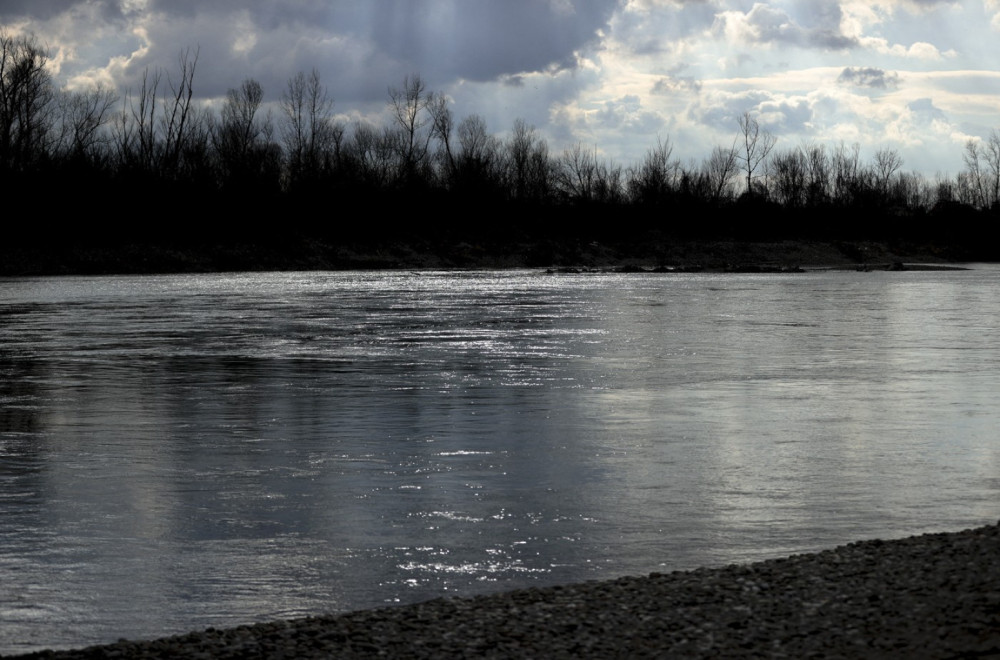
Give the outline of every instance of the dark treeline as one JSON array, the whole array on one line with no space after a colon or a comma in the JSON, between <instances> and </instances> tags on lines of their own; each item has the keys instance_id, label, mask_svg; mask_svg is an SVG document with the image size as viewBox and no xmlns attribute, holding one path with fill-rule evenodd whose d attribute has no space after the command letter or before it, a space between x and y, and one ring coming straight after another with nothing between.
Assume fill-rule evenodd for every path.
<instances>
[{"instance_id":1,"label":"dark treeline","mask_svg":"<svg viewBox=\"0 0 1000 660\"><path fill-rule=\"evenodd\" d=\"M703 161L684 164L674 156L669 138L656 141L636 164L620 166L581 144L555 155L535 128L518 119L504 138L492 133L480 115L455 118L444 95L428 89L417 74L388 89L386 125L337 121L332 98L316 71L294 75L269 110L260 83L248 78L230 90L217 111L194 100L198 52L183 51L172 70L147 70L140 85L122 95L101 87L82 92L57 89L47 70L45 50L32 38L0 32L0 178L8 202L3 224L10 240L58 243L184 243L238 240L279 241L296 234L347 242L384 241L389 233L401 240L640 240L651 232L679 239L728 237L742 239L909 240L960 246L964 257L992 259L999 255L988 239L988 225L1000 215L1000 132L966 146L964 171L952 178L907 173L897 151L884 147L866 162L857 145L809 145L780 148L749 112L735 122L732 143L710 147ZM61 218L58 232L40 218ZM391 211L392 227L376 219Z\"/></svg>"}]
</instances>

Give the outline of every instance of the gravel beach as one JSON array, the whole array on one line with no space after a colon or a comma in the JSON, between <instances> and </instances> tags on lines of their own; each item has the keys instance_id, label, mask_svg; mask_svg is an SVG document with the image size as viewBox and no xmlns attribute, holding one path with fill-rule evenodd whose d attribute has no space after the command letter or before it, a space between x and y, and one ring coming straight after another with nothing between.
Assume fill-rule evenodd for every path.
<instances>
[{"instance_id":1,"label":"gravel beach","mask_svg":"<svg viewBox=\"0 0 1000 660\"><path fill-rule=\"evenodd\" d=\"M857 542L826 551L751 564L517 591L465 599L438 599L419 604L206 631L151 641L127 641L75 651L42 651L21 658L345 658L574 657L741 658L953 658L1000 657L1000 526L994 525L952 533L928 534L898 540Z\"/></svg>"}]
</instances>

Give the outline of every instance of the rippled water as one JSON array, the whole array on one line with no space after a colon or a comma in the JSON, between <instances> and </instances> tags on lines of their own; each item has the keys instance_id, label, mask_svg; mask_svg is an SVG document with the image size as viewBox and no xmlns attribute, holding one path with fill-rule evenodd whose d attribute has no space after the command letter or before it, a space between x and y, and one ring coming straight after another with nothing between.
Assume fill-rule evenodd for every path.
<instances>
[{"instance_id":1,"label":"rippled water","mask_svg":"<svg viewBox=\"0 0 1000 660\"><path fill-rule=\"evenodd\" d=\"M745 561L822 548L865 537L889 537L994 523L1000 510L1000 341L1000 268L980 265L969 271L883 273L817 272L789 275L547 275L533 272L232 274L187 276L6 279L0 285L0 653L88 644L462 594Z\"/></svg>"}]
</instances>

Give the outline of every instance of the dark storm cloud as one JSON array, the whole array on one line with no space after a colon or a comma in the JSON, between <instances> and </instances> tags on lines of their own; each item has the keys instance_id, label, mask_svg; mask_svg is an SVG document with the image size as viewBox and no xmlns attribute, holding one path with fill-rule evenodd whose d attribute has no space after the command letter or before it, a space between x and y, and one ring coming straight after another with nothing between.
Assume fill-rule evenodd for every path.
<instances>
[{"instance_id":1,"label":"dark storm cloud","mask_svg":"<svg viewBox=\"0 0 1000 660\"><path fill-rule=\"evenodd\" d=\"M418 73L433 87L440 88L461 79L477 82L512 80L517 74L575 68L577 53L595 42L619 4L618 0L306 0L153 0L144 5L133 5L120 0L0 0L0 17L39 23L77 11L93 16L96 6L109 26L113 18L126 20L115 35L131 35L130 25L139 25L145 44L141 51L124 37L102 49L88 33L95 26L81 23L75 32L61 31L62 42L96 46L109 57L128 57L126 68L116 75L123 85L135 85L146 68L170 68L184 49L200 49L198 72L199 93L218 96L247 76L257 78L273 97L298 70L320 69L326 80L356 101L383 99L386 87L409 73Z\"/></svg>"},{"instance_id":2,"label":"dark storm cloud","mask_svg":"<svg viewBox=\"0 0 1000 660\"><path fill-rule=\"evenodd\" d=\"M597 30L605 25L616 5L613 0L589 0L574 3L544 2L537 0L508 0L504 2L457 0L376 0L366 3L362 9L351 7L334 9L332 19L332 27L344 25L373 39L379 50L396 60L430 67L444 75L475 80L490 80L502 75L542 70L552 67L572 66L574 53L595 39Z\"/></svg>"},{"instance_id":3,"label":"dark storm cloud","mask_svg":"<svg viewBox=\"0 0 1000 660\"><path fill-rule=\"evenodd\" d=\"M331 2L318 0L217 0L207 3L202 0L154 0L152 8L168 17L189 18L246 14L257 28L265 31L287 26L305 26L324 29L331 34L347 35L371 41L377 51L412 68L437 72L429 75L491 81L501 75L572 65L574 52L595 39L596 31L606 25L617 4L616 0L507 0L500 2L481 0L376 0Z\"/></svg>"},{"instance_id":4,"label":"dark storm cloud","mask_svg":"<svg viewBox=\"0 0 1000 660\"><path fill-rule=\"evenodd\" d=\"M861 87L866 87L878 89L896 88L899 83L899 76L894 72L889 72L879 68L871 67L845 67L836 80L840 84Z\"/></svg>"},{"instance_id":5,"label":"dark storm cloud","mask_svg":"<svg viewBox=\"0 0 1000 660\"><path fill-rule=\"evenodd\" d=\"M169 17L190 18L197 16L220 16L231 15L238 12L247 12L252 16L255 24L262 29L271 29L286 25L316 25L325 24L331 8L344 3L340 2L326 2L322 0L216 0L209 2L201 0L151 0L149 9Z\"/></svg>"},{"instance_id":6,"label":"dark storm cloud","mask_svg":"<svg viewBox=\"0 0 1000 660\"><path fill-rule=\"evenodd\" d=\"M11 21L20 19L35 20L45 20L64 13L79 6L88 5L98 7L101 15L108 19L118 18L122 15L119 1L111 0L1 0L0 5L0 21Z\"/></svg>"}]
</instances>

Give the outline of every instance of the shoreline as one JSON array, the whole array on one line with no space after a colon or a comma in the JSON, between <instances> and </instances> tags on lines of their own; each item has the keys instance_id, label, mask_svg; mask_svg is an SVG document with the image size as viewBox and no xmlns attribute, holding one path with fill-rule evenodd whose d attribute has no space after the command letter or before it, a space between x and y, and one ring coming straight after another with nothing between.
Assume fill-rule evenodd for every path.
<instances>
[{"instance_id":1,"label":"shoreline","mask_svg":"<svg viewBox=\"0 0 1000 660\"><path fill-rule=\"evenodd\" d=\"M840 268L858 270L895 270L948 265L969 261L968 255L954 246L866 241L679 239L659 236L632 242L616 242L539 240L515 242L422 241L417 240L376 243L340 243L304 237L290 238L274 242L248 242L185 244L155 243L122 243L114 245L69 245L40 247L0 247L0 277L32 276L292 271L517 269L522 268L589 271L648 272L798 272L806 268Z\"/></svg>"},{"instance_id":2,"label":"shoreline","mask_svg":"<svg viewBox=\"0 0 1000 660\"><path fill-rule=\"evenodd\" d=\"M477 657L732 657L896 657L905 658L1000 657L1000 523L956 532L926 534L895 540L859 541L828 550L753 563L514 591L476 597L437 599L417 604L242 626L226 630L213 629L149 641L127 641L75 650L37 652L4 658L41 659L200 657L205 658L342 658L391 657L442 658Z\"/></svg>"}]
</instances>

